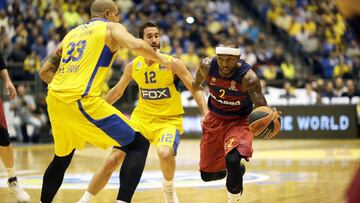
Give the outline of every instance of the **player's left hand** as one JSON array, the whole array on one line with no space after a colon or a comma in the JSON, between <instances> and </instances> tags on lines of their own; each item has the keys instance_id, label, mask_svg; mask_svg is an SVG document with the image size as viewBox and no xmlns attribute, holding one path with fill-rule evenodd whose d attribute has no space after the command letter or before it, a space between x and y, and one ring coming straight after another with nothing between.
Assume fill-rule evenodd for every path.
<instances>
[{"instance_id":1,"label":"player's left hand","mask_svg":"<svg viewBox=\"0 0 360 203\"><path fill-rule=\"evenodd\" d=\"M16 89L12 83L13 82L5 82L5 87L6 93L9 97L11 100L15 99L15 98L17 95Z\"/></svg>"}]
</instances>

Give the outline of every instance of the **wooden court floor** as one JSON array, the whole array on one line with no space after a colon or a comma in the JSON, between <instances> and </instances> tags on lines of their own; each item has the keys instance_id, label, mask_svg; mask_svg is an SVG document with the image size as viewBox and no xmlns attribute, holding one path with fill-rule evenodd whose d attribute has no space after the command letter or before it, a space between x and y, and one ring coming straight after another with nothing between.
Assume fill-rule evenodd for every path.
<instances>
[{"instance_id":1,"label":"wooden court floor","mask_svg":"<svg viewBox=\"0 0 360 203\"><path fill-rule=\"evenodd\" d=\"M360 140L278 140L254 140L254 152L252 160L246 164L247 169L244 179L244 193L242 197L242 203L339 203L344 202L344 194L351 179L360 161ZM177 159L177 171L175 177L175 183L180 202L187 203L225 203L227 195L223 180L204 184L200 179L198 171L199 147L199 140L182 140L179 149ZM83 150L76 153L68 170L62 187L53 201L57 203L74 203L80 198L87 185L92 173L102 164L109 151L103 151L89 146ZM38 145L34 146L15 146L16 167L21 184L29 193L31 197L31 202L39 202L40 191L42 174L53 156L53 145ZM149 153L145 171L133 200L136 203L163 203L161 188L161 175L157 158L153 147ZM114 202L117 193L118 175L116 171L107 186L96 198L93 202L100 203ZM7 192L4 166L0 166L0 203L7 203L15 202L15 198Z\"/></svg>"}]
</instances>

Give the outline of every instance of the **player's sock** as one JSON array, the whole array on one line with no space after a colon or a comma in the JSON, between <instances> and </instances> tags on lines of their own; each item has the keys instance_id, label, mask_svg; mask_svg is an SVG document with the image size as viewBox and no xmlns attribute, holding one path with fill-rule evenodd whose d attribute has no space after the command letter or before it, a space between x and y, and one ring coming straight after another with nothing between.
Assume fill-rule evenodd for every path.
<instances>
[{"instance_id":1,"label":"player's sock","mask_svg":"<svg viewBox=\"0 0 360 203\"><path fill-rule=\"evenodd\" d=\"M239 203L240 201L240 197L241 197L240 193L234 194L230 193L229 191L228 193L228 203Z\"/></svg>"},{"instance_id":2,"label":"player's sock","mask_svg":"<svg viewBox=\"0 0 360 203\"><path fill-rule=\"evenodd\" d=\"M229 152L226 156L226 163L227 173L226 186L228 191L233 194L242 193L243 189L243 176L245 172L245 166L241 163L241 159L242 157L239 153L236 148Z\"/></svg>"},{"instance_id":3,"label":"player's sock","mask_svg":"<svg viewBox=\"0 0 360 203\"><path fill-rule=\"evenodd\" d=\"M163 179L163 185L164 201L166 203L178 203L179 201L174 187L173 180L169 180Z\"/></svg>"},{"instance_id":4,"label":"player's sock","mask_svg":"<svg viewBox=\"0 0 360 203\"><path fill-rule=\"evenodd\" d=\"M54 197L61 185L63 180L64 174L70 163L73 156L75 150L73 150L69 155L62 157L61 157L55 155L52 161L48 167L44 174L42 187L41 196L41 202L46 203L51 203Z\"/></svg>"},{"instance_id":5,"label":"player's sock","mask_svg":"<svg viewBox=\"0 0 360 203\"><path fill-rule=\"evenodd\" d=\"M90 202L90 201L94 196L94 195L87 191L85 191L83 195L79 201L76 203L86 203Z\"/></svg>"},{"instance_id":6,"label":"player's sock","mask_svg":"<svg viewBox=\"0 0 360 203\"><path fill-rule=\"evenodd\" d=\"M119 200L117 200L116 203L127 203L127 202Z\"/></svg>"},{"instance_id":7,"label":"player's sock","mask_svg":"<svg viewBox=\"0 0 360 203\"><path fill-rule=\"evenodd\" d=\"M134 141L128 145L120 147L126 154L125 158L120 170L120 186L118 195L117 200L121 200L126 202L130 202L133 195L140 180L142 173L144 169L146 159L149 147L149 143L147 139L139 133L137 131Z\"/></svg>"}]
</instances>

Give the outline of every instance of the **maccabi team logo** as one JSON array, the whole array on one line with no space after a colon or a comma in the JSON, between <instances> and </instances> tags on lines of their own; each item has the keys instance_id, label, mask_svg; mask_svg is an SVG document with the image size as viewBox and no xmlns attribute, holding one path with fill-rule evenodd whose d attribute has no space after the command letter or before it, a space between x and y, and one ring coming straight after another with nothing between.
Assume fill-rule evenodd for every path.
<instances>
[{"instance_id":1,"label":"maccabi team logo","mask_svg":"<svg viewBox=\"0 0 360 203\"><path fill-rule=\"evenodd\" d=\"M176 171L174 179L176 187L189 188L220 188L225 187L225 179L217 181L207 182L206 183L201 180L199 172L195 171ZM86 189L92 177L93 173L89 172L83 173L66 173L64 179L62 186L62 189L79 189L83 190ZM158 189L162 187L162 183L163 177L161 171L144 171L140 182L138 186L137 190L145 190ZM24 175L30 173L29 171L23 175L18 176L20 183L24 188L35 189L41 189L42 183L42 174L38 171L32 171L32 173L37 175ZM262 182L268 180L269 176L261 174L248 172L244 176L244 184L249 183ZM119 180L118 173L113 173L105 189L118 189L119 185ZM5 178L0 178L0 187L7 188L7 179L3 176ZM18 174L21 174L21 171L18 171Z\"/></svg>"}]
</instances>

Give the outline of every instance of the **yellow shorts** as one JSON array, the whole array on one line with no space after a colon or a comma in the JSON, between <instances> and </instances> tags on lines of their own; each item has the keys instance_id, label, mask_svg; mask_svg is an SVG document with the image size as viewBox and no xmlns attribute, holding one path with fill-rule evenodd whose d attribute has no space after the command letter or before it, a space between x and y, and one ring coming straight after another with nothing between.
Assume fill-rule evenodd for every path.
<instances>
[{"instance_id":1,"label":"yellow shorts","mask_svg":"<svg viewBox=\"0 0 360 203\"><path fill-rule=\"evenodd\" d=\"M180 142L180 137L183 133L183 119L182 115L176 116L163 117L151 115L138 111L134 110L131 116L130 121L135 130L141 133L148 139L150 143L155 145L157 147L163 145L169 146L173 147L174 154L176 154L178 146Z\"/></svg>"},{"instance_id":2,"label":"yellow shorts","mask_svg":"<svg viewBox=\"0 0 360 203\"><path fill-rule=\"evenodd\" d=\"M129 144L134 140L135 132L130 125L129 121L121 112L111 105L106 102L100 97L85 97L71 103L64 103L49 91L46 99L48 107L48 111L53 133L55 148L55 154L58 156L65 156L71 153L75 149L82 149L87 142L101 148L105 149L111 146L120 146Z\"/></svg>"}]
</instances>

